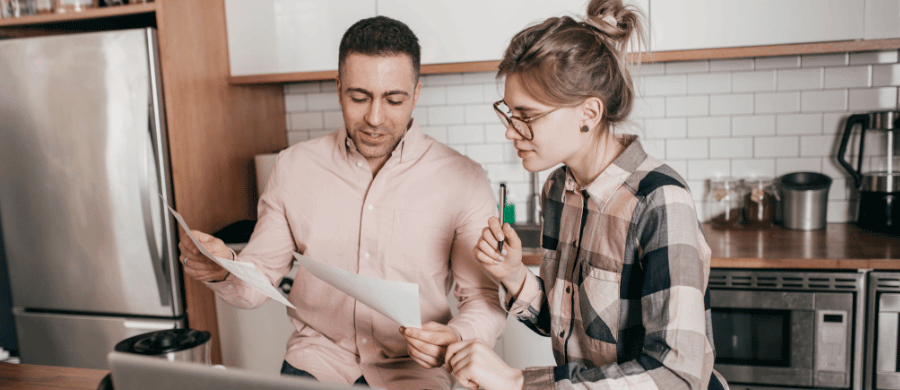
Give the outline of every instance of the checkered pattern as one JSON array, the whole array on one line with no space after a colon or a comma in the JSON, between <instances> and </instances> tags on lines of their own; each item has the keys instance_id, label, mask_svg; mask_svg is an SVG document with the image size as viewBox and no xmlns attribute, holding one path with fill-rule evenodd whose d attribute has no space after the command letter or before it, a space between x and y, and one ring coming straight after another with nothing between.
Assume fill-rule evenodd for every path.
<instances>
[{"instance_id":1,"label":"checkered pattern","mask_svg":"<svg viewBox=\"0 0 900 390\"><path fill-rule=\"evenodd\" d=\"M700 227L691 194L684 181L675 171L646 154L634 135L621 139L629 146L592 184L581 188L564 166L548 177L543 194L544 223L542 240L543 254L540 277L529 274L522 291L510 307L510 312L538 333L551 336L557 367L530 368L525 372L526 388L590 388L691 389L722 388L728 385L713 372L714 356L707 285L709 270L710 251Z\"/></svg>"}]
</instances>

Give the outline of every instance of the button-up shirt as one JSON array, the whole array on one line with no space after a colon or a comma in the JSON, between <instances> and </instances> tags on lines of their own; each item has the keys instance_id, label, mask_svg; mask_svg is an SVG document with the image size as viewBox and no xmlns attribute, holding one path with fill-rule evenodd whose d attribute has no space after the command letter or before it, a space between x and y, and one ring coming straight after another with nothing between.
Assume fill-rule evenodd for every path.
<instances>
[{"instance_id":1,"label":"button-up shirt","mask_svg":"<svg viewBox=\"0 0 900 390\"><path fill-rule=\"evenodd\" d=\"M539 278L529 272L518 298L510 304L510 312L535 331L551 337L554 355L558 366L530 368L525 373L525 389L564 389L576 388L695 389L718 388L722 383L712 374L714 357L707 284L710 265L710 250L702 233L691 194L683 179L672 169L646 154L634 135L620 138L627 148L592 182L580 187L566 166L559 168L547 179L542 196L544 222L542 234L543 258Z\"/></svg>"},{"instance_id":2,"label":"button-up shirt","mask_svg":"<svg viewBox=\"0 0 900 390\"><path fill-rule=\"evenodd\" d=\"M412 125L378 173L374 177L369 165L343 129L317 139L299 143L280 152L258 207L258 221L252 236L236 260L253 263L275 284L291 270L293 251L356 274L388 280L419 284L421 320L448 324L464 339L479 338L491 344L497 340L505 323L505 313L498 296L498 286L475 260L473 249L489 217L497 214L497 206L482 166L422 133L416 123ZM288 298L297 308L286 311L296 330L288 340L285 360L293 366L310 373L322 381L352 383L362 375L371 386L389 388L450 388L452 380L445 368L424 369L410 358L398 324L312 275L301 267L296 275ZM231 275L223 282L207 284L227 302L242 308L258 307L268 298ZM452 319L447 297L454 282L459 314Z\"/></svg>"}]
</instances>

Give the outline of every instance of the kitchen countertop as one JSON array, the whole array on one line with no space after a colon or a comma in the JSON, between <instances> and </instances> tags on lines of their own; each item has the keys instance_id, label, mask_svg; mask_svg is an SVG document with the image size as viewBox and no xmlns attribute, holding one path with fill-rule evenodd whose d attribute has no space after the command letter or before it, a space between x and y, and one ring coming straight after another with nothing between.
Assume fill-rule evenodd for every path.
<instances>
[{"instance_id":1,"label":"kitchen countertop","mask_svg":"<svg viewBox=\"0 0 900 390\"><path fill-rule=\"evenodd\" d=\"M708 223L702 225L712 252L711 268L794 269L855 269L900 270L900 238L866 231L859 228L852 224L840 223L827 224L826 229L811 231L791 230L776 226L765 228L729 229L725 230L712 228ZM539 265L541 260L540 251L528 251L523 257L523 262L527 265Z\"/></svg>"},{"instance_id":2,"label":"kitchen countertop","mask_svg":"<svg viewBox=\"0 0 900 390\"><path fill-rule=\"evenodd\" d=\"M6 389L29 390L60 389L75 389L96 390L102 379L109 373L105 370L23 364L0 363L0 388Z\"/></svg>"}]
</instances>

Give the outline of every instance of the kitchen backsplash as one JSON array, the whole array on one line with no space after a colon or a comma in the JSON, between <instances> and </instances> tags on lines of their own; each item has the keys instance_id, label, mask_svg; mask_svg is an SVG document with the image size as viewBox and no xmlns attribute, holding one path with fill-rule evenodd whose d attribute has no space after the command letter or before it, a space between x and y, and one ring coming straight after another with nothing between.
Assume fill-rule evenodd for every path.
<instances>
[{"instance_id":1,"label":"kitchen backsplash","mask_svg":"<svg viewBox=\"0 0 900 390\"><path fill-rule=\"evenodd\" d=\"M701 220L706 220L703 202L708 179L718 177L774 177L794 171L821 172L835 179L829 192L828 222L855 221L856 192L848 175L838 164L835 157L846 117L852 113L897 109L900 78L897 50L887 51L692 61L642 64L635 73L640 95L632 115L633 124L618 132L639 134L647 152L670 165L687 180L696 201ZM510 201L516 204L518 221L524 220L529 178L490 105L502 97L502 84L496 81L494 72L422 75L423 86L414 116L424 132L483 165L494 189L502 182L508 183ZM334 82L287 83L284 88L289 145L332 132L343 124ZM542 184L550 170L540 173Z\"/></svg>"}]
</instances>

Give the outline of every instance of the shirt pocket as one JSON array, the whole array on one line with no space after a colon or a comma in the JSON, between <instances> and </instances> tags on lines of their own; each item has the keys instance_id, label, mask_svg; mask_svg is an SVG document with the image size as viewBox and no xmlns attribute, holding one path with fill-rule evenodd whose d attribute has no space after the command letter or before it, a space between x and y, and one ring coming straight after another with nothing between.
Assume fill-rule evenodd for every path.
<instances>
[{"instance_id":1,"label":"shirt pocket","mask_svg":"<svg viewBox=\"0 0 900 390\"><path fill-rule=\"evenodd\" d=\"M579 291L578 301L580 305L580 312L585 335L585 343L582 347L583 356L590 356L592 362L599 366L614 362L617 358L617 346L619 334L620 291L621 273L591 266L587 263L582 263L582 285Z\"/></svg>"}]
</instances>

